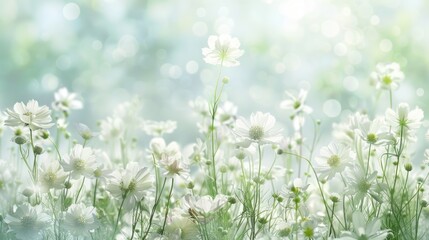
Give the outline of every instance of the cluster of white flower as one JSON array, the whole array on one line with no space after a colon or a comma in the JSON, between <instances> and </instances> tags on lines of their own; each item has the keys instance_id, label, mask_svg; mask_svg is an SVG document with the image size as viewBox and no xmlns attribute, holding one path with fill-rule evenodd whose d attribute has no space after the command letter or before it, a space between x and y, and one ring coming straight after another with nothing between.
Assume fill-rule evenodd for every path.
<instances>
[{"instance_id":1,"label":"cluster of white flower","mask_svg":"<svg viewBox=\"0 0 429 240\"><path fill-rule=\"evenodd\" d=\"M17 103L0 116L0 138L12 134L11 152L0 152L0 157L9 161L0 160L0 239L218 239L372 239L422 239L428 230L427 220L429 216L428 197L424 190L427 186L429 149L424 152L425 161L421 169L413 169L414 160L424 157L414 147L423 124L424 113L418 106L413 109L406 103L400 103L394 108L392 94L404 77L397 63L378 65L370 77L376 88L390 90L389 108L381 114L352 113L345 121L333 125L333 139L317 153L321 122L314 120L314 134L306 139L304 129L305 121L311 121L313 109L306 103L308 91L301 88L297 95L287 92L288 98L279 104L292 119L287 127L293 130L289 135L279 126L273 114L254 111L248 119L239 115L237 106L221 97L228 78L219 76L211 99L198 98L189 104L198 117L196 124L201 136L197 141L184 145L163 138L177 128L177 122L144 120L141 116L141 104L138 98L121 104L99 124L99 131L95 132L83 124L78 124L76 137L69 129L69 117L73 110L81 109L84 105L77 95L62 87L54 94L53 111L33 100ZM222 67L239 66L238 58L243 55L238 39L225 35L209 37L208 48L203 48L204 62ZM141 146L140 138L149 141L148 147ZM51 136L50 131L54 132L55 140Z\"/></svg>"}]
</instances>

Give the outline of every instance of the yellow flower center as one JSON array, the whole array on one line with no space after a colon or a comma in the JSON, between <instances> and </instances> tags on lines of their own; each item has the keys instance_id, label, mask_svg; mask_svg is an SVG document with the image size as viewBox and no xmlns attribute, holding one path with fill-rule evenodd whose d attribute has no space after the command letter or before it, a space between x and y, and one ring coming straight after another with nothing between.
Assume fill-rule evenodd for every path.
<instances>
[{"instance_id":1,"label":"yellow flower center","mask_svg":"<svg viewBox=\"0 0 429 240\"><path fill-rule=\"evenodd\" d=\"M249 130L249 136L252 140L256 140L257 141L262 139L264 135L264 129L260 126L251 126Z\"/></svg>"},{"instance_id":2,"label":"yellow flower center","mask_svg":"<svg viewBox=\"0 0 429 240\"><path fill-rule=\"evenodd\" d=\"M338 167L340 165L341 161L340 157L337 155L333 155L327 159L327 162L330 167Z\"/></svg>"}]
</instances>

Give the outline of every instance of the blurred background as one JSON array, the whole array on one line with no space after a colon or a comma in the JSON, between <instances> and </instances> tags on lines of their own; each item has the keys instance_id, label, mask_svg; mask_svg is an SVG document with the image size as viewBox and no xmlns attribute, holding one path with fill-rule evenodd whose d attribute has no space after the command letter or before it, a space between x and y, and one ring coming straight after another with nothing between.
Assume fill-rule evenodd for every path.
<instances>
[{"instance_id":1,"label":"blurred background","mask_svg":"<svg viewBox=\"0 0 429 240\"><path fill-rule=\"evenodd\" d=\"M290 127L289 112L280 109L279 104L286 97L285 90L297 93L300 88L310 90L307 103L315 109L313 117L322 119L323 132L330 131L332 123L345 119L348 114L365 108L370 112L378 110L383 114L388 102L388 93L378 93L369 83L369 76L379 62L398 62L406 76L402 85L394 94L394 103L407 100L413 108L416 104L428 112L429 90L429 27L429 1L421 0L253 0L220 1L198 0L167 1L163 0L80 0L72 1L50 0L1 0L0 12L0 111L12 107L15 102L35 99L45 105L50 105L55 91L64 86L80 95L84 102L84 109L72 112L72 120L94 127L97 121L111 115L115 106L136 96L142 100L142 118L154 120L176 120L179 128L172 137L185 142L193 141L199 135L188 102L198 96L209 97L216 78L217 66L206 64L202 59L201 48L206 47L208 35L227 33L238 38L245 53L240 59L241 66L224 69L223 74L231 79L225 90L225 98L237 104L239 115L247 117L254 111L272 112L286 129Z\"/></svg>"}]
</instances>

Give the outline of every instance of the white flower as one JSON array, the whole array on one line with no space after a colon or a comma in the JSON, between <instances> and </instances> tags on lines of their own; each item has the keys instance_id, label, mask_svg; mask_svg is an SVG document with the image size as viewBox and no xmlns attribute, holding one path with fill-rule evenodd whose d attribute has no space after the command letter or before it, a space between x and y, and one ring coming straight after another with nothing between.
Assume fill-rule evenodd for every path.
<instances>
[{"instance_id":1,"label":"white flower","mask_svg":"<svg viewBox=\"0 0 429 240\"><path fill-rule=\"evenodd\" d=\"M102 120L100 126L101 127L100 138L103 141L107 141L116 139L121 137L124 131L125 126L121 118L113 118L109 117L105 120Z\"/></svg>"},{"instance_id":2,"label":"white flower","mask_svg":"<svg viewBox=\"0 0 429 240\"><path fill-rule=\"evenodd\" d=\"M67 175L60 166L58 162L56 160L52 161L47 162L47 161L42 162L41 167L39 171L39 182L41 187L45 192L48 191L53 188L54 189L63 189L64 187L64 183L67 176Z\"/></svg>"},{"instance_id":3,"label":"white flower","mask_svg":"<svg viewBox=\"0 0 429 240\"><path fill-rule=\"evenodd\" d=\"M212 36L214 35L208 37L208 48L203 48L202 53L204 56L204 61L210 64L217 65L221 65L226 67L230 67L239 65L237 58L243 55L244 51L239 49L240 43L237 38L232 38L228 35Z\"/></svg>"},{"instance_id":4,"label":"white flower","mask_svg":"<svg viewBox=\"0 0 429 240\"><path fill-rule=\"evenodd\" d=\"M210 196L206 195L201 197L188 194L184 196L184 206L187 211L187 213L191 215L192 219L193 218L207 217L210 213L211 214L224 207L226 204L228 200L227 196L221 194L217 195L214 199Z\"/></svg>"},{"instance_id":5,"label":"white flower","mask_svg":"<svg viewBox=\"0 0 429 240\"><path fill-rule=\"evenodd\" d=\"M152 182L148 168L140 168L136 162L131 162L127 164L126 169L117 170L112 173L110 180L107 186L107 190L115 197L122 199L125 197L124 205L127 209L135 205L134 204L142 199L146 191L152 186Z\"/></svg>"},{"instance_id":6,"label":"white flower","mask_svg":"<svg viewBox=\"0 0 429 240\"><path fill-rule=\"evenodd\" d=\"M296 96L286 91L286 94L291 98L285 100L281 102L280 107L287 110L292 110L294 115L298 113L302 113L309 114L312 112L312 108L304 104L307 97L308 91L303 89L301 89L298 95L299 96Z\"/></svg>"},{"instance_id":7,"label":"white flower","mask_svg":"<svg viewBox=\"0 0 429 240\"><path fill-rule=\"evenodd\" d=\"M67 119L63 118L59 118L56 123L56 125L58 129L59 130L66 131L68 126L68 124Z\"/></svg>"},{"instance_id":8,"label":"white flower","mask_svg":"<svg viewBox=\"0 0 429 240\"><path fill-rule=\"evenodd\" d=\"M68 209L64 216L63 224L64 228L70 232L74 236L89 236L91 230L98 228L99 224L97 219L95 215L95 207L87 207L82 203L77 204L72 204Z\"/></svg>"},{"instance_id":9,"label":"white flower","mask_svg":"<svg viewBox=\"0 0 429 240\"><path fill-rule=\"evenodd\" d=\"M366 197L370 196L377 200L379 200L380 189L381 185L378 185L376 181L377 173L378 172L374 172L368 175L367 176L363 169L359 167L356 167L350 171L346 178L347 186L345 190L345 194L353 196L354 203L358 203Z\"/></svg>"},{"instance_id":10,"label":"white flower","mask_svg":"<svg viewBox=\"0 0 429 240\"><path fill-rule=\"evenodd\" d=\"M183 211L180 209L173 209L171 214L167 220L167 224L165 229L165 233L169 238L167 239L173 239L190 240L199 239L199 231L198 226L192 219L188 217L184 217Z\"/></svg>"},{"instance_id":11,"label":"white flower","mask_svg":"<svg viewBox=\"0 0 429 240\"><path fill-rule=\"evenodd\" d=\"M5 122L5 125L13 127L18 126L29 126L30 129L35 130L42 128L45 129L49 128L53 126L51 115L51 110L46 106L41 106L40 108L38 102L34 100L30 100L26 105L22 102L14 104L13 111L7 108L6 113L8 118Z\"/></svg>"},{"instance_id":12,"label":"white flower","mask_svg":"<svg viewBox=\"0 0 429 240\"><path fill-rule=\"evenodd\" d=\"M78 109L82 109L83 105L82 101L78 100L77 97L76 93L70 93L67 88L63 87L58 90L58 91L54 93L55 100L52 105L52 107L56 110L63 111L67 113L71 110Z\"/></svg>"},{"instance_id":13,"label":"white flower","mask_svg":"<svg viewBox=\"0 0 429 240\"><path fill-rule=\"evenodd\" d=\"M240 116L236 121L235 126L233 130L236 136L241 137L243 141L248 143L252 142L256 142L260 144L271 143L277 143L281 141L282 137L279 130L274 128L276 121L272 115L268 113L257 112L250 115L250 122Z\"/></svg>"},{"instance_id":14,"label":"white flower","mask_svg":"<svg viewBox=\"0 0 429 240\"><path fill-rule=\"evenodd\" d=\"M181 158L180 147L177 142L172 142L167 145L166 144L164 139L162 138L156 137L151 140L150 145L150 151L157 160L159 160L166 157L173 158Z\"/></svg>"},{"instance_id":15,"label":"white flower","mask_svg":"<svg viewBox=\"0 0 429 240\"><path fill-rule=\"evenodd\" d=\"M12 213L7 215L4 221L9 227L11 232L14 232L17 239L27 240L30 239L39 239L43 236L39 233L49 227L50 222L50 218L47 214L43 212L40 205L33 207L27 203L23 203Z\"/></svg>"},{"instance_id":16,"label":"white flower","mask_svg":"<svg viewBox=\"0 0 429 240\"><path fill-rule=\"evenodd\" d=\"M85 140L89 140L93 138L93 137L97 135L97 133L94 133L87 125L80 123L77 126L77 130L80 136Z\"/></svg>"},{"instance_id":17,"label":"white flower","mask_svg":"<svg viewBox=\"0 0 429 240\"><path fill-rule=\"evenodd\" d=\"M354 232L347 231L343 231L341 237L336 239L343 240L359 240L363 239L368 240L382 240L386 239L389 233L389 230L380 230L381 224L380 220L376 218L370 221L365 220L364 215L360 212L354 212L352 217L353 223Z\"/></svg>"},{"instance_id":18,"label":"white flower","mask_svg":"<svg viewBox=\"0 0 429 240\"><path fill-rule=\"evenodd\" d=\"M410 111L408 103L400 103L397 108L396 112L391 109L386 109L386 120L395 131L398 136L408 137L412 141L415 137L415 132L421 125L424 117L424 113L421 109L417 107L413 110ZM402 128L402 133L401 131Z\"/></svg>"},{"instance_id":19,"label":"white flower","mask_svg":"<svg viewBox=\"0 0 429 240\"><path fill-rule=\"evenodd\" d=\"M333 178L336 174L344 171L346 167L351 166L350 159L351 161L351 155L350 157L351 152L350 148L344 145L331 143L326 147L322 147L320 151L320 157L316 158L319 164L319 165L316 169L320 174L321 179L327 178L328 180Z\"/></svg>"},{"instance_id":20,"label":"white flower","mask_svg":"<svg viewBox=\"0 0 429 240\"><path fill-rule=\"evenodd\" d=\"M202 116L208 116L209 114L209 103L205 99L201 97L197 97L194 101L189 101L189 105L194 112L199 114Z\"/></svg>"},{"instance_id":21,"label":"white flower","mask_svg":"<svg viewBox=\"0 0 429 240\"><path fill-rule=\"evenodd\" d=\"M404 78L404 74L403 73L400 69L400 67L398 63L393 63L385 64L379 63L381 64L377 64L375 72L371 73L371 80L375 85L376 89L380 89L393 90L397 89L399 86L400 82L402 82Z\"/></svg>"},{"instance_id":22,"label":"white flower","mask_svg":"<svg viewBox=\"0 0 429 240\"><path fill-rule=\"evenodd\" d=\"M182 157L164 155L159 162L160 166L164 169L163 173L164 177L168 177L171 178L175 176L173 175L178 175L186 179L187 178L189 177L189 169L188 164L184 162L181 158Z\"/></svg>"},{"instance_id":23,"label":"white flower","mask_svg":"<svg viewBox=\"0 0 429 240\"><path fill-rule=\"evenodd\" d=\"M151 136L161 136L167 133L172 133L177 127L177 123L174 121L158 121L160 122L147 120L146 122L145 120L142 127L145 133Z\"/></svg>"},{"instance_id":24,"label":"white flower","mask_svg":"<svg viewBox=\"0 0 429 240\"><path fill-rule=\"evenodd\" d=\"M84 176L88 178L94 177L94 172L97 168L97 164L95 155L92 149L88 147L84 147L80 144L76 144L71 151L70 155L67 159L66 157L62 163L61 163L63 167L65 172L71 172L71 176L75 178L79 178L80 176Z\"/></svg>"},{"instance_id":25,"label":"white flower","mask_svg":"<svg viewBox=\"0 0 429 240\"><path fill-rule=\"evenodd\" d=\"M222 106L219 107L217 111L216 117L219 122L225 124L226 124L230 123L234 121L237 113L237 106L232 103L233 102L225 101Z\"/></svg>"},{"instance_id":26,"label":"white flower","mask_svg":"<svg viewBox=\"0 0 429 240\"><path fill-rule=\"evenodd\" d=\"M384 119L380 117L379 117L371 121L369 119L365 119L364 121L359 124L359 133L363 141L365 141L370 144L377 145L379 145L387 143L390 141L394 140L392 135L389 133Z\"/></svg>"}]
</instances>

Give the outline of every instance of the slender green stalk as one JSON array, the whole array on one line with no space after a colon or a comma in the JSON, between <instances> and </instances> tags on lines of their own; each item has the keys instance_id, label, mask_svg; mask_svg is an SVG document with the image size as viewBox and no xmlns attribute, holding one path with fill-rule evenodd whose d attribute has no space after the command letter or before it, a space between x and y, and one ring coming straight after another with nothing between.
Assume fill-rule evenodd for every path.
<instances>
[{"instance_id":1,"label":"slender green stalk","mask_svg":"<svg viewBox=\"0 0 429 240\"><path fill-rule=\"evenodd\" d=\"M81 183L81 185L78 191L75 199L75 203L77 203L79 196L84 184L86 178L84 176Z\"/></svg>"},{"instance_id":2,"label":"slender green stalk","mask_svg":"<svg viewBox=\"0 0 429 240\"><path fill-rule=\"evenodd\" d=\"M93 206L96 207L96 198L98 183L99 179L97 178L95 182L93 197Z\"/></svg>"},{"instance_id":3,"label":"slender green stalk","mask_svg":"<svg viewBox=\"0 0 429 240\"><path fill-rule=\"evenodd\" d=\"M129 191L125 191L125 192L122 196L122 200L118 212L115 225L114 230L112 234L112 240L116 239L115 238L116 233L117 231L119 220L120 219L123 207L123 205L127 196L128 192Z\"/></svg>"},{"instance_id":4,"label":"slender green stalk","mask_svg":"<svg viewBox=\"0 0 429 240\"><path fill-rule=\"evenodd\" d=\"M171 185L168 197L167 199L166 210L164 218L163 226L161 231L161 235L163 235L166 223L167 217L168 217L169 207L173 189L174 185L174 178L172 178L171 181Z\"/></svg>"},{"instance_id":5,"label":"slender green stalk","mask_svg":"<svg viewBox=\"0 0 429 240\"><path fill-rule=\"evenodd\" d=\"M146 238L149 233L152 223L155 212L158 205L160 201L161 196L166 183L167 178L164 178L164 180L162 186L158 195L159 196L155 196L155 202L151 211L151 215L150 216L148 225L145 233L142 239L146 239Z\"/></svg>"}]
</instances>

